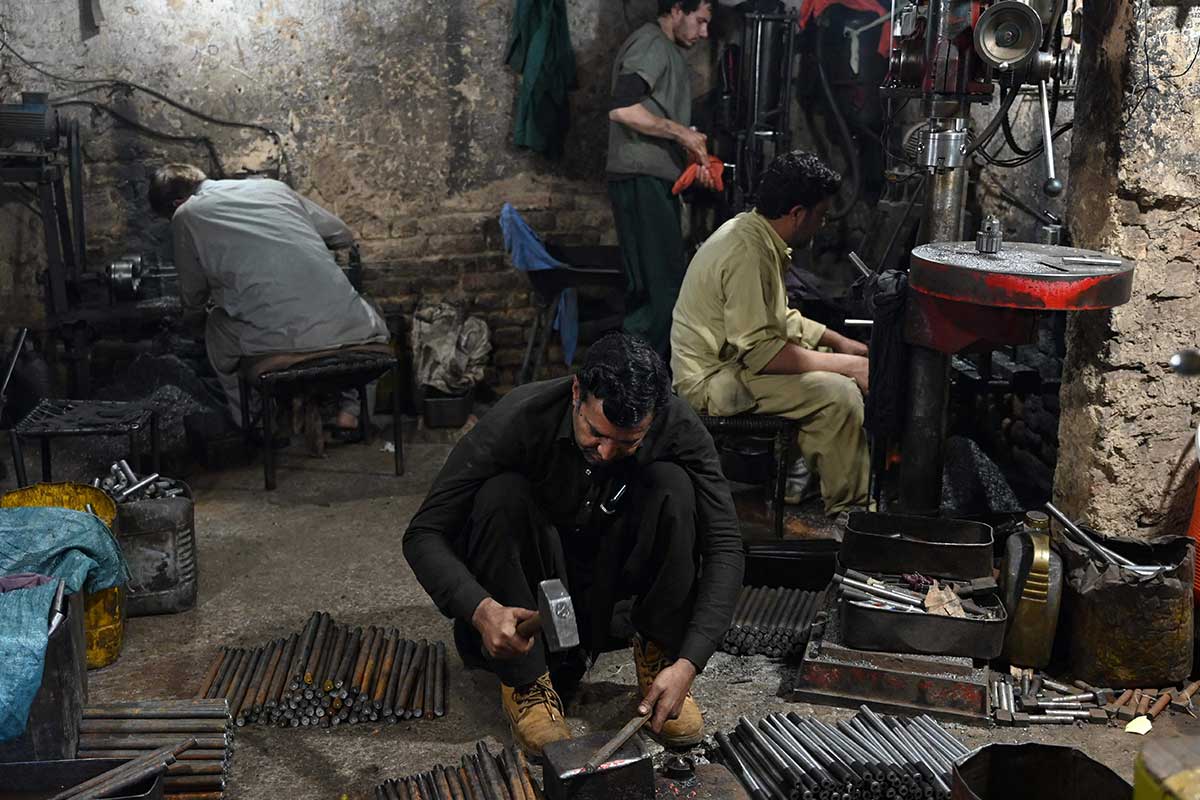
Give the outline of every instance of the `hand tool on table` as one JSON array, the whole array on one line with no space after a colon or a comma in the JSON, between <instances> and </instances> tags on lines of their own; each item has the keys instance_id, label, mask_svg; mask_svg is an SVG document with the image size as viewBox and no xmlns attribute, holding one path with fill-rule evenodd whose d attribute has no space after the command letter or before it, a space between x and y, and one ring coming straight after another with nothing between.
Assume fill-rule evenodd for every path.
<instances>
[{"instance_id":1,"label":"hand tool on table","mask_svg":"<svg viewBox=\"0 0 1200 800\"><path fill-rule=\"evenodd\" d=\"M575 647L580 644L576 615L571 598L561 580L557 579L550 579L538 583L538 613L518 624L516 630L519 635L530 638L540 631L545 635L547 646L551 652L557 652Z\"/></svg>"}]
</instances>

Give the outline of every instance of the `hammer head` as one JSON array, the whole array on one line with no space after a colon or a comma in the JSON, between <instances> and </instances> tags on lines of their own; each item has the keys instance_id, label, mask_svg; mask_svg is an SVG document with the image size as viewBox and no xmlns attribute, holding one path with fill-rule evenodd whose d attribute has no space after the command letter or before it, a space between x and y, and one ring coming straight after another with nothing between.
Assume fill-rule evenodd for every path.
<instances>
[{"instance_id":1,"label":"hammer head","mask_svg":"<svg viewBox=\"0 0 1200 800\"><path fill-rule=\"evenodd\" d=\"M576 617L571 598L561 580L557 579L544 580L539 584L538 603L542 627L548 647L553 653L579 646L580 642Z\"/></svg>"}]
</instances>

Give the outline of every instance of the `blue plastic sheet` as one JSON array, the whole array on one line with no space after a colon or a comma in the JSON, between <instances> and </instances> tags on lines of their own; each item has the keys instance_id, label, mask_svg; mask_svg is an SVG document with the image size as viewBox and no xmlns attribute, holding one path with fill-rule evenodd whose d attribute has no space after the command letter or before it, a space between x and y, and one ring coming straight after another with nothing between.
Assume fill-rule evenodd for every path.
<instances>
[{"instance_id":1,"label":"blue plastic sheet","mask_svg":"<svg viewBox=\"0 0 1200 800\"><path fill-rule=\"evenodd\" d=\"M54 507L21 507L17 508L0 508L0 575L28 572L64 579L68 595L82 590L92 593L127 582L128 571L120 548L107 525L93 514Z\"/></svg>"},{"instance_id":2,"label":"blue plastic sheet","mask_svg":"<svg viewBox=\"0 0 1200 800\"><path fill-rule=\"evenodd\" d=\"M509 253L514 266L521 271L531 271L560 268L567 266L550 256L541 239L511 204L505 203L501 209L500 222L506 249ZM561 292L553 328L559 332L562 343L565 363L569 367L573 361L578 341L578 301L577 292L573 287Z\"/></svg>"},{"instance_id":3,"label":"blue plastic sheet","mask_svg":"<svg viewBox=\"0 0 1200 800\"><path fill-rule=\"evenodd\" d=\"M57 580L39 586L17 589L0 593L0 666L0 734L0 741L6 741L21 735L25 731L32 702L41 685L48 634L49 611L57 588Z\"/></svg>"}]
</instances>

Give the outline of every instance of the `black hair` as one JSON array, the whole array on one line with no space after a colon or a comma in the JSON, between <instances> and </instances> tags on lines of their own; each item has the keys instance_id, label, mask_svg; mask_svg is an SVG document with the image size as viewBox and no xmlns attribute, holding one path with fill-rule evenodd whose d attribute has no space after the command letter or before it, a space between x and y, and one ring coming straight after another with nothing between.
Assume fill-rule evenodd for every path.
<instances>
[{"instance_id":1,"label":"black hair","mask_svg":"<svg viewBox=\"0 0 1200 800\"><path fill-rule=\"evenodd\" d=\"M580 398L585 401L589 396L600 399L605 417L614 425L621 428L634 428L650 414L658 412L670 399L670 378L665 364L657 352L643 338L615 330L604 335L588 348L583 364L577 375L580 385Z\"/></svg>"},{"instance_id":2,"label":"black hair","mask_svg":"<svg viewBox=\"0 0 1200 800\"><path fill-rule=\"evenodd\" d=\"M695 12L699 8L701 4L708 4L711 8L717 0L657 0L658 16L663 16L669 14L676 5L680 6L682 11L686 14Z\"/></svg>"},{"instance_id":3,"label":"black hair","mask_svg":"<svg viewBox=\"0 0 1200 800\"><path fill-rule=\"evenodd\" d=\"M786 215L792 208L799 206L808 209L815 207L823 200L836 194L843 178L813 153L804 151L793 151L775 158L761 174L759 191L756 201L756 210L769 219L777 219Z\"/></svg>"}]
</instances>

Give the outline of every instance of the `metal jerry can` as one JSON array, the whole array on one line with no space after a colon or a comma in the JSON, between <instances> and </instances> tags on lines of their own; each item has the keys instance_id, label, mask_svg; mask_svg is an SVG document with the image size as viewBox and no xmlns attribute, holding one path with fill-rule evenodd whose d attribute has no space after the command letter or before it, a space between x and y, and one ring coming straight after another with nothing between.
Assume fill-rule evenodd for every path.
<instances>
[{"instance_id":1,"label":"metal jerry can","mask_svg":"<svg viewBox=\"0 0 1200 800\"><path fill-rule=\"evenodd\" d=\"M191 609L195 605L198 579L197 574L194 509L190 489L185 486L183 495L175 497L162 497L118 504L119 524L118 538L129 566L131 577L127 599L128 614L132 616L177 613Z\"/></svg>"},{"instance_id":2,"label":"metal jerry can","mask_svg":"<svg viewBox=\"0 0 1200 800\"><path fill-rule=\"evenodd\" d=\"M1062 558L1050 548L1049 519L1045 513L1033 511L1026 514L1023 529L1009 537L1006 543L1002 574L1004 604L1009 613L1009 623L1004 646L1004 656L1012 664L1023 667L1042 668L1050 662L1062 598L1064 573Z\"/></svg>"}]
</instances>

